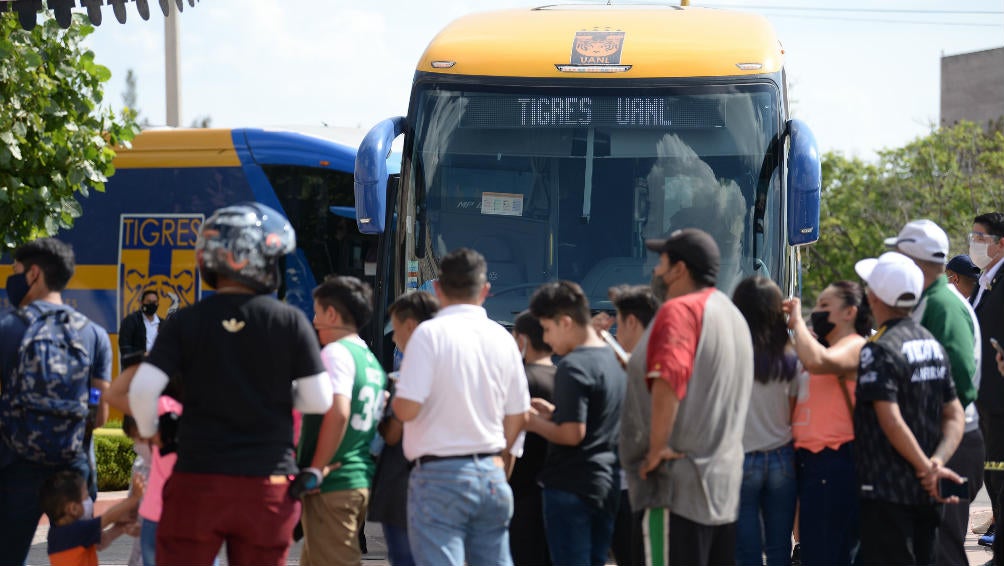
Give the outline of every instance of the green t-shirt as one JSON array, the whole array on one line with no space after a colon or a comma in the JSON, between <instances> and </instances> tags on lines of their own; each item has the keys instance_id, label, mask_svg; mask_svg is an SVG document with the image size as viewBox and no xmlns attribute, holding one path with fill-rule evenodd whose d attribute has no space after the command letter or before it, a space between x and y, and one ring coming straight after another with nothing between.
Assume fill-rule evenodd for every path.
<instances>
[{"instance_id":1,"label":"green t-shirt","mask_svg":"<svg viewBox=\"0 0 1004 566\"><path fill-rule=\"evenodd\" d=\"M340 467L328 474L321 486L321 491L326 492L364 488L369 488L375 469L375 463L370 452L370 445L376 432L386 381L386 375L378 361L368 348L349 339L343 339L337 342L346 348L352 356L355 368L355 373L350 402L350 413L344 436L329 465L340 463ZM312 460L324 415L304 415L298 450L298 462L301 467L309 467Z\"/></svg>"},{"instance_id":2,"label":"green t-shirt","mask_svg":"<svg viewBox=\"0 0 1004 566\"><path fill-rule=\"evenodd\" d=\"M975 351L975 323L964 298L950 289L946 275L941 275L923 292L921 302L916 312L920 314L920 324L931 333L945 349L949 358L952 376L960 402L965 407L976 400L978 391L974 383L977 366Z\"/></svg>"}]
</instances>

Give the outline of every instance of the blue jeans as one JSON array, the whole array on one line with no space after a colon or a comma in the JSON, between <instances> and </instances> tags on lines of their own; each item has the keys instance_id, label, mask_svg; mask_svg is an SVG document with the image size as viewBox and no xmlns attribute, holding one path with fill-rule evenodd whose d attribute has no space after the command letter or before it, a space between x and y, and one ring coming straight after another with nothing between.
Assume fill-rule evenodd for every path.
<instances>
[{"instance_id":1,"label":"blue jeans","mask_svg":"<svg viewBox=\"0 0 1004 566\"><path fill-rule=\"evenodd\" d=\"M508 534L509 522L513 513L513 494L507 482L503 468L495 464L496 458L463 457L440 460L416 465L409 477L408 504L408 534L413 557L418 566L463 566L466 562L472 565L488 565L511 566Z\"/></svg>"},{"instance_id":2,"label":"blue jeans","mask_svg":"<svg viewBox=\"0 0 1004 566\"><path fill-rule=\"evenodd\" d=\"M19 565L24 564L31 546L32 540L42 514L39 497L40 489L47 478L56 472L65 469L72 469L86 478L89 468L85 459L74 466L52 467L39 465L22 459L11 453L4 443L0 440L0 565Z\"/></svg>"},{"instance_id":3,"label":"blue jeans","mask_svg":"<svg viewBox=\"0 0 1004 566\"><path fill-rule=\"evenodd\" d=\"M802 564L806 566L847 566L853 563L858 544L859 506L853 452L853 442L847 442L835 450L827 448L816 454L804 449L797 450L798 480L800 504L799 521L800 544Z\"/></svg>"},{"instance_id":4,"label":"blue jeans","mask_svg":"<svg viewBox=\"0 0 1004 566\"><path fill-rule=\"evenodd\" d=\"M762 555L766 554L767 566L784 566L789 563L791 552L791 535L794 525L797 491L794 451L790 444L773 450L745 453L739 512L737 523L736 561L739 566L762 565Z\"/></svg>"},{"instance_id":5,"label":"blue jeans","mask_svg":"<svg viewBox=\"0 0 1004 566\"><path fill-rule=\"evenodd\" d=\"M543 500L544 522L551 559L555 566L581 566L588 565L601 566L605 563L611 543L616 510L609 512L589 504L577 495L556 489L544 488L542 492Z\"/></svg>"},{"instance_id":6,"label":"blue jeans","mask_svg":"<svg viewBox=\"0 0 1004 566\"><path fill-rule=\"evenodd\" d=\"M385 539L387 549L388 559L392 566L415 566L415 562L411 552L407 528L388 524L382 522L382 527Z\"/></svg>"},{"instance_id":7,"label":"blue jeans","mask_svg":"<svg viewBox=\"0 0 1004 566\"><path fill-rule=\"evenodd\" d=\"M145 519L141 519L141 526L140 541L143 566L156 566L155 556L156 544L156 535L158 522L152 521Z\"/></svg>"}]
</instances>

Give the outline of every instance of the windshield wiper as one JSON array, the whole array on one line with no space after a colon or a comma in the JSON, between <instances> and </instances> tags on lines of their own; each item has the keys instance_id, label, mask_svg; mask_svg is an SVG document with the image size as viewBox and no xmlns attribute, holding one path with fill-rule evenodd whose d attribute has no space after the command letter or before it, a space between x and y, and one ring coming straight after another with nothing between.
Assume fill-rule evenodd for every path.
<instances>
[{"instance_id":1,"label":"windshield wiper","mask_svg":"<svg viewBox=\"0 0 1004 566\"><path fill-rule=\"evenodd\" d=\"M758 242L765 232L763 223L767 206L767 193L773 172L778 164L778 152L787 131L773 137L766 150L760 171L754 198L754 206L752 248L752 257L755 263L754 267L757 271L763 263L758 254Z\"/></svg>"}]
</instances>

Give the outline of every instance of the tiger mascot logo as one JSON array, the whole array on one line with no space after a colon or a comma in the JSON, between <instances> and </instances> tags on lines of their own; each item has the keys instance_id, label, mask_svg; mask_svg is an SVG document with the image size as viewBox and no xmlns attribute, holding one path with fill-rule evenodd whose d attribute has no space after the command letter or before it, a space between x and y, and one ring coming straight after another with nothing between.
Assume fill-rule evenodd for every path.
<instances>
[{"instance_id":1,"label":"tiger mascot logo","mask_svg":"<svg viewBox=\"0 0 1004 566\"><path fill-rule=\"evenodd\" d=\"M195 259L195 243L204 215L167 214L161 215L126 214L121 216L119 262L119 318L140 309L143 291L152 290L157 293L159 301L158 316L165 318L181 308L192 305L199 299L201 292L201 280Z\"/></svg>"},{"instance_id":2,"label":"tiger mascot logo","mask_svg":"<svg viewBox=\"0 0 1004 566\"><path fill-rule=\"evenodd\" d=\"M620 31L580 31L576 33L571 58L571 65L587 65L604 64L615 65L620 64L621 54L625 33Z\"/></svg>"}]
</instances>

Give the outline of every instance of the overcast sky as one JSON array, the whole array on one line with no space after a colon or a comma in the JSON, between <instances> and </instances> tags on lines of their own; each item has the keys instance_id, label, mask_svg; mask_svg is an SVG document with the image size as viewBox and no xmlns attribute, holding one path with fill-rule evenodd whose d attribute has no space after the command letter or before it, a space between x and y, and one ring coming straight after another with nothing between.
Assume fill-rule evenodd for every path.
<instances>
[{"instance_id":1,"label":"overcast sky","mask_svg":"<svg viewBox=\"0 0 1004 566\"><path fill-rule=\"evenodd\" d=\"M323 125L367 128L385 117L405 114L415 65L426 45L443 26L462 14L496 8L540 5L540 1L384 0L351 3L328 0L204 0L180 14L182 63L182 124L208 115L216 127ZM822 148L871 159L879 148L898 147L923 134L939 119L940 57L1004 46L1004 5L998 0L950 2L927 0L852 0L851 4L812 0L692 1L692 5L735 7L767 16L785 47L795 115L810 123ZM139 110L154 124L164 124L163 19L155 0L151 0L151 20L143 22L130 2L127 25L118 24L106 6L104 22L88 40L98 60L114 73L106 89L106 103L121 108L126 71L133 68L138 78Z\"/></svg>"}]
</instances>

